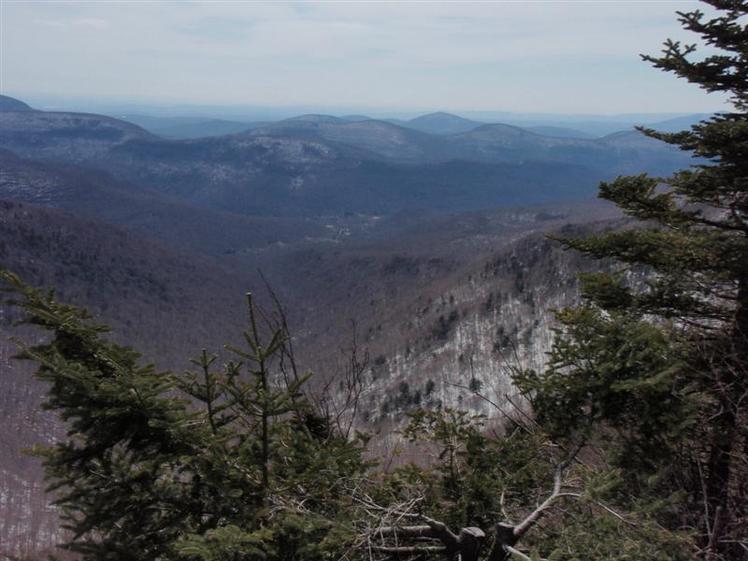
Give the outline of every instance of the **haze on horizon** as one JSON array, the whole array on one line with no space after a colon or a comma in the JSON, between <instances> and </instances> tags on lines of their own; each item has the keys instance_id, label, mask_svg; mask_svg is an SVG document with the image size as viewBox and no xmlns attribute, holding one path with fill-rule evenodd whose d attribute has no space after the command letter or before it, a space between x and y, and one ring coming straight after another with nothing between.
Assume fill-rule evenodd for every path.
<instances>
[{"instance_id":1,"label":"haze on horizon","mask_svg":"<svg viewBox=\"0 0 748 561\"><path fill-rule=\"evenodd\" d=\"M570 114L713 112L725 108L724 99L699 90L640 61L639 53L658 53L665 38L693 40L681 31L674 12L704 7L693 1L671 1L397 2L54 2L3 0L0 4L0 93L24 99L79 98L158 104L296 106L369 111L499 111Z\"/></svg>"}]
</instances>

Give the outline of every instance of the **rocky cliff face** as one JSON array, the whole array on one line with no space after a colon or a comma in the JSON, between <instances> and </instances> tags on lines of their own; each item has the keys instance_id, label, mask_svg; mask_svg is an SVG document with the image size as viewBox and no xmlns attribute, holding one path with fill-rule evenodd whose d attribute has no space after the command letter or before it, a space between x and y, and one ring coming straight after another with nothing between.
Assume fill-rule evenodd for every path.
<instances>
[{"instance_id":1,"label":"rocky cliff face","mask_svg":"<svg viewBox=\"0 0 748 561\"><path fill-rule=\"evenodd\" d=\"M411 313L400 321L387 326L387 335L377 331L371 339L372 350L376 349L369 372L370 384L359 421L363 425L402 420L404 412L420 406L445 406L469 409L492 417L501 414L495 405L506 403L506 397L515 395L509 375L514 368L542 368L552 343L556 324L553 311L578 303L577 273L592 265L573 254L562 251L558 245L537 233L513 243L460 273L449 285L425 294L410 306Z\"/></svg>"}]
</instances>

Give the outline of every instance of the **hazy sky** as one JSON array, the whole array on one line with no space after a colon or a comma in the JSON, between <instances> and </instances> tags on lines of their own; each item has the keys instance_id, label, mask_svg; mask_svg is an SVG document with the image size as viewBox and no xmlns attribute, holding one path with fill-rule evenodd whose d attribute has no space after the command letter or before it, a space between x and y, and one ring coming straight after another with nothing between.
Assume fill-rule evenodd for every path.
<instances>
[{"instance_id":1,"label":"hazy sky","mask_svg":"<svg viewBox=\"0 0 748 561\"><path fill-rule=\"evenodd\" d=\"M184 2L128 1L66 2L1 0L0 90L7 95L47 95L170 103L379 108L383 110L479 110L570 113L671 112L708 112L725 107L721 99L654 69L639 60L639 53L657 53L666 37L694 40L682 31L673 12L699 7L698 1L636 1L352 2Z\"/></svg>"}]
</instances>

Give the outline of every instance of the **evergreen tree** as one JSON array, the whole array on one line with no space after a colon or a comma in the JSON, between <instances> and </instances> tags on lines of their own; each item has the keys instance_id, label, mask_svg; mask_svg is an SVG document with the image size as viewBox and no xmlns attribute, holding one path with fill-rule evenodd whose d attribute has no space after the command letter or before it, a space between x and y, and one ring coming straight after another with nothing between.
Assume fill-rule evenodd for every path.
<instances>
[{"instance_id":1,"label":"evergreen tree","mask_svg":"<svg viewBox=\"0 0 748 561\"><path fill-rule=\"evenodd\" d=\"M563 325L546 371L520 373L515 381L530 396L540 428L513 427L502 437L487 437L478 420L452 410L414 413L405 435L439 450L436 464L425 468L408 466L378 478L368 473L361 449L309 405L302 392L306 376L279 384L272 368L287 339L286 330L263 324L250 297L245 347L228 349L236 359L221 366L206 350L194 361L195 371L177 374L142 365L136 351L113 344L83 310L58 303L52 295L25 286L10 273L0 273L25 313L24 321L49 332L45 342L24 348L21 356L39 363L38 377L50 385L46 407L58 411L69 427L67 439L40 451L70 539L65 546L90 560L167 560L182 561L327 559L441 554L449 558L505 560L526 555L515 548L519 541L551 559L685 560L691 556L689 537L695 534L697 555L710 559L740 559L744 551L748 512L748 358L748 28L748 3L742 0L708 0L720 15L708 20L700 11L680 14L683 25L720 53L693 62L694 47L668 41L662 56L644 59L709 91L729 93L734 108L679 134L643 133L693 152L699 164L669 178L625 177L601 186L601 195L641 222L638 226L586 238L563 239L567 247L621 263L620 270L583 277L584 305L559 313ZM571 464L580 441L601 454L582 464ZM542 531L527 535L542 517Z\"/></svg>"},{"instance_id":2,"label":"evergreen tree","mask_svg":"<svg viewBox=\"0 0 748 561\"><path fill-rule=\"evenodd\" d=\"M301 392L308 376L278 383L272 367L288 337L285 329L258 325L258 313L250 296L249 303L250 328L244 333L246 348L228 348L238 359L216 369L216 357L205 351L193 362L198 370L181 374L157 371L152 365L141 365L137 352L110 342L105 336L107 328L92 322L86 311L57 302L53 295L25 286L14 274L0 271L0 276L25 314L22 321L48 332L42 343L24 348L19 357L39 363L38 378L50 385L45 407L57 411L68 426L67 439L36 452L44 458L46 474L70 538L64 547L91 560L177 560L184 561L325 559L344 550L350 537L349 498L339 493L340 482L360 475L367 469L361 446L335 431L332 424L311 407Z\"/></svg>"},{"instance_id":3,"label":"evergreen tree","mask_svg":"<svg viewBox=\"0 0 748 561\"><path fill-rule=\"evenodd\" d=\"M602 444L613 464L623 469L631 503L643 499L659 504L660 521L672 527L691 527L697 532L701 554L708 558L737 559L744 551L748 522L748 198L748 2L741 0L706 0L718 14L708 19L701 11L679 13L681 23L717 52L699 60L692 60L697 47L667 40L661 57L642 57L654 66L695 83L707 91L729 94L732 109L674 135L643 128L642 133L692 152L699 159L691 168L664 179L645 175L622 177L601 185L600 194L641 223L633 227L584 238L562 238L564 245L597 258L613 259L621 265L617 272L586 275L582 279L585 305L559 314L565 327L554 348L547 372L521 374L516 381L530 394L538 419L556 435L581 435Z\"/></svg>"},{"instance_id":4,"label":"evergreen tree","mask_svg":"<svg viewBox=\"0 0 748 561\"><path fill-rule=\"evenodd\" d=\"M430 411L420 410L413 413L403 433L422 454L431 456L426 465L406 465L382 476L382 483L362 494L363 512L356 518L370 522L360 532L362 544L372 553L384 559L419 555L426 560L439 558L451 561L507 561L514 559L637 561L686 561L693 558L687 533L664 530L644 513L622 510L608 497L610 489L619 486L616 473L601 472L597 468L575 460L578 449L559 446L528 417L506 418L503 432L489 431L482 417L446 408Z\"/></svg>"}]
</instances>

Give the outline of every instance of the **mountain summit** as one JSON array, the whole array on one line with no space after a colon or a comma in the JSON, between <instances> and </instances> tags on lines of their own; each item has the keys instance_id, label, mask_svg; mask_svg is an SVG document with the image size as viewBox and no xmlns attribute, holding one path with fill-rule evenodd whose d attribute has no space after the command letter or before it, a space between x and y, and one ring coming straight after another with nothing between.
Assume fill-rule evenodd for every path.
<instances>
[{"instance_id":1,"label":"mountain summit","mask_svg":"<svg viewBox=\"0 0 748 561\"><path fill-rule=\"evenodd\" d=\"M15 98L8 96L0 95L0 112L20 112L33 111L33 108L27 104Z\"/></svg>"},{"instance_id":2,"label":"mountain summit","mask_svg":"<svg viewBox=\"0 0 748 561\"><path fill-rule=\"evenodd\" d=\"M427 133L444 135L461 133L471 131L484 124L480 122L474 121L452 114L444 112L435 112L417 117L407 122L405 126Z\"/></svg>"}]
</instances>

